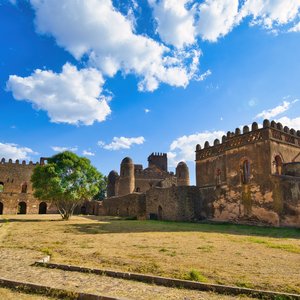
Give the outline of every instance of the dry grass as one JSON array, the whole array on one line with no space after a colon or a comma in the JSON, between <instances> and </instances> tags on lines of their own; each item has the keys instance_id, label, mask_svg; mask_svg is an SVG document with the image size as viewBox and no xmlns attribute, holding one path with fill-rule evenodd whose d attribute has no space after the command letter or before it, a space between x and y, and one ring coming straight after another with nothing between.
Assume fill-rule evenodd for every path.
<instances>
[{"instance_id":1,"label":"dry grass","mask_svg":"<svg viewBox=\"0 0 300 300\"><path fill-rule=\"evenodd\" d=\"M150 221L131 221L94 217L75 217L68 222L60 221L59 216L6 216L7 221L2 218L0 233L6 231L0 247L36 250L52 256L52 262L67 263L78 265L152 274L171 277L197 280L205 282L225 284L288 292L300 293L300 229L267 228L221 224L216 225L208 224L182 223Z\"/></svg>"},{"instance_id":2,"label":"dry grass","mask_svg":"<svg viewBox=\"0 0 300 300\"><path fill-rule=\"evenodd\" d=\"M27 294L16 291L10 290L11 289L0 288L0 299L11 300L50 300L55 298L51 298L39 295Z\"/></svg>"}]
</instances>

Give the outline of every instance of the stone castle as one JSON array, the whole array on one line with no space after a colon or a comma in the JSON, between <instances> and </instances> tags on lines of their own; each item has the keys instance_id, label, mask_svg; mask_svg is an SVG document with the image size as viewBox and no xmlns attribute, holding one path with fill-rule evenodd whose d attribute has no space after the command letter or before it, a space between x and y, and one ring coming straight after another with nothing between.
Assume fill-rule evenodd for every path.
<instances>
[{"instance_id":1,"label":"stone castle","mask_svg":"<svg viewBox=\"0 0 300 300\"><path fill-rule=\"evenodd\" d=\"M120 196L126 195L135 192L141 192L143 193L156 186L160 187L181 186L190 186L189 177L189 171L186 163L180 162L177 166L175 176L172 172L168 172L167 157L167 153L152 153L148 158L148 168L144 169L142 165L138 164L134 164L131 158L127 157L122 160L120 168L120 175L115 171L111 171L108 176L107 197Z\"/></svg>"},{"instance_id":2,"label":"stone castle","mask_svg":"<svg viewBox=\"0 0 300 300\"><path fill-rule=\"evenodd\" d=\"M148 158L153 178L157 178L157 181L151 181L150 176L144 181L139 180L146 177L144 171L140 167L133 164L131 159L125 158L121 164L121 177L114 170L110 174L109 179L108 198L103 201L100 213L112 215L129 216L146 219L158 219L182 221L202 220L227 221L240 223L261 224L277 226L300 226L300 131L296 131L273 121L265 120L261 129L255 121L250 131L249 126L244 126L243 131L238 128L233 132L228 132L220 142L217 138L211 146L207 141L202 150L200 145L196 145L196 186L189 186L188 167L183 163L179 163L176 169L176 177L156 177L162 169L159 161L152 163L152 156ZM119 193L116 191L119 184ZM163 184L165 179L168 184Z\"/></svg>"},{"instance_id":3,"label":"stone castle","mask_svg":"<svg viewBox=\"0 0 300 300\"><path fill-rule=\"evenodd\" d=\"M203 149L197 144L195 153L196 169L196 186L190 186L189 179L189 171L187 166L183 161L177 165L175 174L168 171L166 154L152 153L148 158L148 167L144 169L142 165L134 164L131 158L127 157L122 160L120 167L120 175L115 171L111 171L108 176L107 198L100 202L95 201L84 204L80 212L145 219L152 219L182 221L189 221L206 220L278 226L293 226L300 227L300 131L296 131L273 121L264 120L262 129L254 122L250 130L248 126L244 126L243 131L238 128L233 132L228 132L220 142L217 138L211 146L207 141ZM48 203L43 204L33 197L30 181L30 177L35 164L29 164L2 160L0 166L0 213L25 213L23 208L25 202L26 213L40 213L45 212L43 208L46 204L46 212L52 212Z\"/></svg>"}]
</instances>

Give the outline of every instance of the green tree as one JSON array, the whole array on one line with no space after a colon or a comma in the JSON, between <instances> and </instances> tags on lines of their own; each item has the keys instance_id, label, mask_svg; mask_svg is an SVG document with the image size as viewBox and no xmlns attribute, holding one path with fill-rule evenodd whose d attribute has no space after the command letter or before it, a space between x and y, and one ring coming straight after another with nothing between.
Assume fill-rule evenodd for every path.
<instances>
[{"instance_id":1,"label":"green tree","mask_svg":"<svg viewBox=\"0 0 300 300\"><path fill-rule=\"evenodd\" d=\"M34 191L34 196L41 200L49 201L55 205L64 220L68 220L73 214L75 207L92 198L99 193L99 188L103 185L104 177L96 168L91 165L90 161L86 158L80 157L73 153L68 151L66 151L50 157L46 165L38 165L34 170L31 179Z\"/></svg>"}]
</instances>

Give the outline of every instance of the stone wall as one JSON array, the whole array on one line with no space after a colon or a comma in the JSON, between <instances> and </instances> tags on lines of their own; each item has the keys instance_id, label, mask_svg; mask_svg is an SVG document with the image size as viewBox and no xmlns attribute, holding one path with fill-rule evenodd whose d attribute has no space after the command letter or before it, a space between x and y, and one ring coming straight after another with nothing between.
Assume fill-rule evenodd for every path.
<instances>
[{"instance_id":1,"label":"stone wall","mask_svg":"<svg viewBox=\"0 0 300 300\"><path fill-rule=\"evenodd\" d=\"M143 193L134 193L126 195L117 197L106 198L102 202L102 206L99 210L100 215L116 216L127 217L135 217L139 219L145 219L146 215L145 216L146 195Z\"/></svg>"},{"instance_id":2,"label":"stone wall","mask_svg":"<svg viewBox=\"0 0 300 300\"><path fill-rule=\"evenodd\" d=\"M190 187L182 186L178 187L174 186L167 188L160 188L156 187L149 190L146 194L146 214L148 219L170 220L173 221L189 221L199 219L198 212L196 209L197 203L200 207L201 197L199 188L195 187Z\"/></svg>"}]
</instances>

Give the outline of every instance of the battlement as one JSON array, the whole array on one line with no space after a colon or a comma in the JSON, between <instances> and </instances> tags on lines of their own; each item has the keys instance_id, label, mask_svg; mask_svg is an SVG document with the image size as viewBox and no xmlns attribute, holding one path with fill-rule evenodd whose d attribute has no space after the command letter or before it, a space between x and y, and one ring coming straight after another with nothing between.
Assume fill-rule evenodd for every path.
<instances>
[{"instance_id":1,"label":"battlement","mask_svg":"<svg viewBox=\"0 0 300 300\"><path fill-rule=\"evenodd\" d=\"M242 134L240 128L236 128L234 132L227 131L227 135L222 136L222 142L218 139L214 139L214 143L211 147L207 140L204 144L204 148L203 150L199 144L196 147L196 160L204 159L210 157L219 155L223 153L227 150L254 143L265 140L272 140L291 145L295 146L300 148L300 130L290 129L288 127L274 121L264 120L263 123L263 127L259 128L257 123L253 121L250 132L249 126L244 125Z\"/></svg>"},{"instance_id":2,"label":"battlement","mask_svg":"<svg viewBox=\"0 0 300 300\"><path fill-rule=\"evenodd\" d=\"M5 158L2 158L0 162L1 165L26 165L28 166L43 165L47 162L48 158L44 157L41 157L40 160L40 162L35 162L35 163L32 161L27 162L26 160L22 160L21 163L18 159L14 161L11 159L6 160Z\"/></svg>"},{"instance_id":3,"label":"battlement","mask_svg":"<svg viewBox=\"0 0 300 300\"><path fill-rule=\"evenodd\" d=\"M148 164L149 168L157 167L158 168L162 171L168 172L167 161L167 154L165 153L152 153L148 158Z\"/></svg>"}]
</instances>

